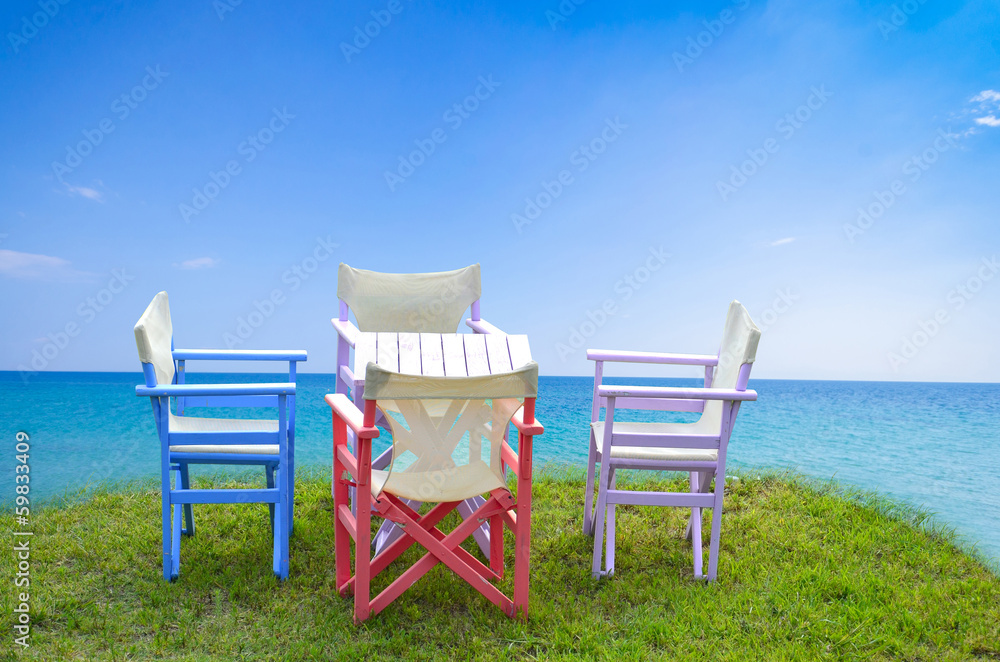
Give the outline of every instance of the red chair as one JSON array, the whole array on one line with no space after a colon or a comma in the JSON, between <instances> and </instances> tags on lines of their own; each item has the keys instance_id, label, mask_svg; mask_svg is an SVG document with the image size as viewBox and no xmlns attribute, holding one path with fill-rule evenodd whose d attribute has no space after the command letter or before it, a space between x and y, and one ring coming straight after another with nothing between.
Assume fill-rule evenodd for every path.
<instances>
[{"instance_id":1,"label":"red chair","mask_svg":"<svg viewBox=\"0 0 1000 662\"><path fill-rule=\"evenodd\" d=\"M533 437L544 431L533 415L537 390L537 364L533 362L515 371L478 377L430 377L389 372L370 362L367 367L363 414L345 394L329 394L325 398L333 411L333 487L335 507L336 584L341 595L355 594L354 622L358 624L386 607L439 562L446 565L509 616L527 618L529 589L531 508L531 454ZM370 594L371 581L416 542L428 552L373 599ZM381 434L375 423L377 410L383 412L392 436L392 459L385 470L372 469L372 439ZM394 522L404 533L373 558L369 558L372 515ZM491 549L489 567L459 545L485 521L489 521ZM514 598L507 597L492 582L503 577L505 527L514 533ZM439 530L436 525L463 501L482 494L486 501L450 533ZM507 444L504 437L511 422L518 430L517 452ZM505 466L517 476L517 497L506 486ZM405 500L436 504L421 516ZM357 487L357 516L352 514L348 493L351 486ZM348 427L358 439L356 455L348 447ZM351 538L355 544L355 573L351 576Z\"/></svg>"}]
</instances>

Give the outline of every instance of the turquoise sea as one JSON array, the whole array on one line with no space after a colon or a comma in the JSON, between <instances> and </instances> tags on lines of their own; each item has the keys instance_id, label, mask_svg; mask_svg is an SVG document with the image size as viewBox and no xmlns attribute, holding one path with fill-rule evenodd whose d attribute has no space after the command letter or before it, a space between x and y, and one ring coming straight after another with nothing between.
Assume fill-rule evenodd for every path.
<instances>
[{"instance_id":1,"label":"turquoise sea","mask_svg":"<svg viewBox=\"0 0 1000 662\"><path fill-rule=\"evenodd\" d=\"M730 446L730 461L740 468L792 469L809 476L863 488L933 511L936 521L950 526L997 565L1000 560L1000 384L924 383L752 380L750 386L759 392L759 401L743 405ZM0 372L0 436L4 441L7 488L0 487L0 503L14 500L15 432L24 431L30 435L31 495L36 499L58 496L96 482L159 476L159 453L150 404L134 394L134 386L142 382L140 373L40 373L25 384L16 372ZM583 464L586 460L592 381L589 377L541 377L537 413L547 430L535 445L536 464ZM296 464L330 466L331 455L330 411L322 399L333 383L330 375L304 374L297 381ZM188 382L284 381L279 375L192 375ZM698 380L676 379L607 379L609 383L699 385ZM652 414L683 417L691 414Z\"/></svg>"}]
</instances>

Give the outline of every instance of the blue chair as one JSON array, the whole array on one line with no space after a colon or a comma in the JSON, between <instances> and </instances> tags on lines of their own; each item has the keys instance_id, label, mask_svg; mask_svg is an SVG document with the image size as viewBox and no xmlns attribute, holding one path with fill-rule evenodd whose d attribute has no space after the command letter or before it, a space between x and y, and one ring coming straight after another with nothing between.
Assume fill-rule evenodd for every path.
<instances>
[{"instance_id":1,"label":"blue chair","mask_svg":"<svg viewBox=\"0 0 1000 662\"><path fill-rule=\"evenodd\" d=\"M307 359L306 351L212 350L174 350L172 328L167 292L160 292L153 299L135 326L135 336L146 384L135 387L137 395L150 397L161 447L163 575L170 582L179 576L181 534L194 535L193 504L224 503L268 503L274 543L273 571L280 580L287 578L289 570L289 537L292 529L294 486L294 407L296 364ZM289 361L289 381L285 383L232 384L184 384L185 360L221 360ZM265 467L266 489L191 489L189 473L189 464L254 465ZM185 415L187 409L199 407L278 407L277 420L202 418ZM176 413L171 410L170 399L175 398Z\"/></svg>"}]
</instances>

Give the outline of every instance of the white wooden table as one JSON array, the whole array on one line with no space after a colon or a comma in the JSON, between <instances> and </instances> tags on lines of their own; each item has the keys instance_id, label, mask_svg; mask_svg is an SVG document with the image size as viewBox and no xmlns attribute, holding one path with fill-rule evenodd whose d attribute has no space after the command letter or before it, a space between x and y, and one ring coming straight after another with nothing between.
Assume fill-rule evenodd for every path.
<instances>
[{"instance_id":1,"label":"white wooden table","mask_svg":"<svg viewBox=\"0 0 1000 662\"><path fill-rule=\"evenodd\" d=\"M526 335L361 332L356 339L353 378L356 391L363 389L367 363L372 361L384 369L407 374L434 376L480 376L505 372L522 367L532 360Z\"/></svg>"},{"instance_id":2,"label":"white wooden table","mask_svg":"<svg viewBox=\"0 0 1000 662\"><path fill-rule=\"evenodd\" d=\"M354 401L361 408L367 366L370 361L384 369L405 374L433 376L481 376L506 372L522 367L532 361L527 335L482 334L397 333L393 332L360 332L356 338L353 373L345 376L346 381L353 384ZM373 542L376 554L400 534L392 523L387 521L381 527ZM473 534L483 553L489 558L489 529L485 524ZM480 496L466 501L457 508L462 517L468 517L484 502ZM391 447L372 462L372 468L381 469L391 462Z\"/></svg>"}]
</instances>

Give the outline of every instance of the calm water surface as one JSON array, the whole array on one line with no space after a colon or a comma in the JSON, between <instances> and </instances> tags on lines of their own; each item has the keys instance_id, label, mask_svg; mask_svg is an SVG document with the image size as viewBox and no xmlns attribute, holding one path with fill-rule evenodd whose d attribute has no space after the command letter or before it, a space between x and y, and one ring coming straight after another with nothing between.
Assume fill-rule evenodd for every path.
<instances>
[{"instance_id":1,"label":"calm water surface","mask_svg":"<svg viewBox=\"0 0 1000 662\"><path fill-rule=\"evenodd\" d=\"M758 391L760 400L742 406L730 447L731 462L742 468L792 468L804 474L866 488L933 511L938 521L953 527L971 544L996 561L1000 561L1000 393L999 384L968 384L752 380L750 387ZM31 436L31 494L36 498L50 497L100 481L159 476L159 453L149 401L134 395L134 386L142 381L139 373L41 373L25 385L16 372L0 372L0 438L5 439L7 488L0 488L0 502L9 503L13 497L15 432L22 429ZM541 377L537 414L547 429L535 446L536 463L583 464L586 458L592 382L589 377ZM330 375L300 374L297 401L296 463L330 466L330 412L322 399L333 383ZM627 379L628 384L700 385L693 379ZM255 378L244 374L227 376L192 374L187 381L247 381ZM282 381L274 375L256 377L266 381ZM691 416L659 413L646 416Z\"/></svg>"}]
</instances>

